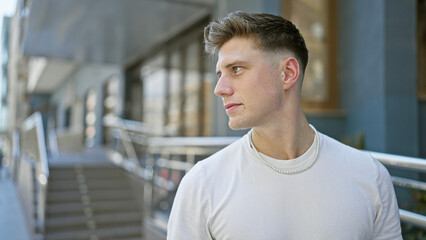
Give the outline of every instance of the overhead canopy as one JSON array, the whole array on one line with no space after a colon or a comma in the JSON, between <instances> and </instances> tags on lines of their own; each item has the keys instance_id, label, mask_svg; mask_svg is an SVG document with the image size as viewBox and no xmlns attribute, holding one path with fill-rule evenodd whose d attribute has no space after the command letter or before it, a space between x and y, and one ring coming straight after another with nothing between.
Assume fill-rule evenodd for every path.
<instances>
[{"instance_id":1,"label":"overhead canopy","mask_svg":"<svg viewBox=\"0 0 426 240\"><path fill-rule=\"evenodd\" d=\"M211 7L215 0L169 1L163 0L32 0L27 27L22 48L24 55L46 57L56 59L61 59L119 64L126 64L138 58L155 46L179 32L190 25L208 16Z\"/></svg>"}]
</instances>

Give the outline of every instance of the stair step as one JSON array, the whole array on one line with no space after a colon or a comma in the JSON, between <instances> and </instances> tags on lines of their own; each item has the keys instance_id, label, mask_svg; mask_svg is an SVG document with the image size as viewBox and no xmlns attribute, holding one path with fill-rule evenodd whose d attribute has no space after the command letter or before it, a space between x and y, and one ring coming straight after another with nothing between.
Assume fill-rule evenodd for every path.
<instances>
[{"instance_id":1,"label":"stair step","mask_svg":"<svg viewBox=\"0 0 426 240\"><path fill-rule=\"evenodd\" d=\"M140 192L134 189L135 184L132 180L128 172L114 165L104 163L100 164L94 163L87 165L82 157L81 158L78 167L70 161L66 164L58 162L50 166L50 174L47 198L45 240L87 240L91 239L108 240L140 240L142 237L142 204L136 194Z\"/></svg>"},{"instance_id":2,"label":"stair step","mask_svg":"<svg viewBox=\"0 0 426 240\"><path fill-rule=\"evenodd\" d=\"M80 214L83 213L84 209L85 206L80 202L75 202L73 203L62 203L48 204L46 210L46 214L47 216L56 215L62 215L72 213L76 213Z\"/></svg>"},{"instance_id":3,"label":"stair step","mask_svg":"<svg viewBox=\"0 0 426 240\"><path fill-rule=\"evenodd\" d=\"M107 190L90 190L87 194L92 201L97 200L119 200L132 199L134 196L130 189L109 189ZM53 192L50 192L47 197L47 201L50 203L55 202L73 202L81 200L82 194L78 191L57 191Z\"/></svg>"},{"instance_id":4,"label":"stair step","mask_svg":"<svg viewBox=\"0 0 426 240\"><path fill-rule=\"evenodd\" d=\"M142 236L136 236L134 237L128 237L120 238L118 239L114 237L115 238L102 238L102 240L139 240L144 239L140 237Z\"/></svg>"},{"instance_id":5,"label":"stair step","mask_svg":"<svg viewBox=\"0 0 426 240\"><path fill-rule=\"evenodd\" d=\"M81 167L81 173L84 174L87 179L106 178L112 179L125 177L126 173L124 170L112 165L111 167L107 167L103 166L99 167ZM56 168L50 169L50 179L55 180L75 179L77 175L76 167L72 166L70 167Z\"/></svg>"},{"instance_id":6,"label":"stair step","mask_svg":"<svg viewBox=\"0 0 426 240\"><path fill-rule=\"evenodd\" d=\"M130 237L118 238L120 239L114 238L102 238L102 240L140 240L142 239L141 236L134 236L136 237L132 237L128 238Z\"/></svg>"},{"instance_id":7,"label":"stair step","mask_svg":"<svg viewBox=\"0 0 426 240\"><path fill-rule=\"evenodd\" d=\"M142 225L142 217L140 213L136 212L120 212L122 213L107 214L103 214L94 216L93 219L98 225L116 224L118 223L122 224L123 223L134 222L138 222Z\"/></svg>"},{"instance_id":8,"label":"stair step","mask_svg":"<svg viewBox=\"0 0 426 240\"><path fill-rule=\"evenodd\" d=\"M134 200L121 200L109 201L103 200L105 201L94 201L90 203L90 207L94 213L112 212L123 211L129 211L127 210L135 211L139 211L141 208L140 204ZM74 216L79 215L84 213L85 206L80 202L73 203L54 203L48 204L47 208L46 213L48 217L61 216Z\"/></svg>"},{"instance_id":9,"label":"stair step","mask_svg":"<svg viewBox=\"0 0 426 240\"><path fill-rule=\"evenodd\" d=\"M141 221L141 214L137 212L120 212L118 213L113 213L99 214L92 217L91 219L95 221L98 224L109 224L113 223L134 222ZM87 222L90 218L85 216L73 216L69 217L52 217L46 221L46 227L54 227L74 225L79 224L83 222Z\"/></svg>"},{"instance_id":10,"label":"stair step","mask_svg":"<svg viewBox=\"0 0 426 240\"><path fill-rule=\"evenodd\" d=\"M107 212L127 211L128 210L136 211L140 212L141 208L140 204L134 200L127 200L123 201L102 201L92 202L91 207L95 213L96 214Z\"/></svg>"},{"instance_id":11,"label":"stair step","mask_svg":"<svg viewBox=\"0 0 426 240\"><path fill-rule=\"evenodd\" d=\"M52 229L59 228L77 226L81 226L81 228L87 228L87 223L90 219L89 217L81 215L77 216L73 216L59 217L51 217L46 220L46 231L51 233Z\"/></svg>"},{"instance_id":12,"label":"stair step","mask_svg":"<svg viewBox=\"0 0 426 240\"><path fill-rule=\"evenodd\" d=\"M130 186L129 181L126 179L110 179L106 178L104 179L89 179L85 181L85 183L89 189L104 189L117 188L122 189L129 188ZM53 181L49 183L49 191L72 190L78 190L80 185L78 181L75 179L69 179L65 180L59 180Z\"/></svg>"},{"instance_id":13,"label":"stair step","mask_svg":"<svg viewBox=\"0 0 426 240\"><path fill-rule=\"evenodd\" d=\"M119 213L111 213L95 215L92 218L84 216L55 217L47 218L46 225L46 231L52 233L62 231L69 229L83 230L88 228L88 223L90 220L94 222L97 228L113 227L124 226L135 224L142 224L142 217L140 213L136 212L121 212Z\"/></svg>"},{"instance_id":14,"label":"stair step","mask_svg":"<svg viewBox=\"0 0 426 240\"><path fill-rule=\"evenodd\" d=\"M101 239L106 237L114 239L121 239L125 237L130 237L134 238L134 237L142 235L142 229L141 225L131 225L133 226L111 227L106 229L84 230L65 231L61 232L51 233L47 232L45 239L48 240L86 240L93 236L97 236Z\"/></svg>"},{"instance_id":15,"label":"stair step","mask_svg":"<svg viewBox=\"0 0 426 240\"><path fill-rule=\"evenodd\" d=\"M81 193L78 191L57 191L53 192L49 192L47 196L47 201L48 203L53 202L76 202L81 201Z\"/></svg>"},{"instance_id":16,"label":"stair step","mask_svg":"<svg viewBox=\"0 0 426 240\"><path fill-rule=\"evenodd\" d=\"M133 225L120 227L114 228L116 227L111 227L102 229L98 229L97 228L96 233L100 238L104 238L106 237L110 238L115 237L125 237L127 236L132 237L136 235L137 236L141 236L142 234L142 225L140 224L135 224L137 225Z\"/></svg>"}]
</instances>

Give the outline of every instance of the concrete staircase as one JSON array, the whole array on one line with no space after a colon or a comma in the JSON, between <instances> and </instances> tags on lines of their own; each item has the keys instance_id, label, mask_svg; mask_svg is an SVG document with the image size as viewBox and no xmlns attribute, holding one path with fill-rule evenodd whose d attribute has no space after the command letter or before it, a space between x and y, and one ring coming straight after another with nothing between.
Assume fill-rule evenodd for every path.
<instances>
[{"instance_id":1,"label":"concrete staircase","mask_svg":"<svg viewBox=\"0 0 426 240\"><path fill-rule=\"evenodd\" d=\"M50 175L48 188L46 216L45 235L45 240L125 240L142 239L142 184L121 168L106 161L77 161L68 155L67 160L50 163Z\"/></svg>"}]
</instances>

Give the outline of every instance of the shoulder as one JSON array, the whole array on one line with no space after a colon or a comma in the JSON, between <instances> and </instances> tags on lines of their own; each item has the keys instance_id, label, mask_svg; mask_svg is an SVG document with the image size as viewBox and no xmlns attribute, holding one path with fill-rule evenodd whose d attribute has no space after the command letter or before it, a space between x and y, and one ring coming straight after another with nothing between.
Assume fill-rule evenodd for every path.
<instances>
[{"instance_id":1,"label":"shoulder","mask_svg":"<svg viewBox=\"0 0 426 240\"><path fill-rule=\"evenodd\" d=\"M242 138L233 143L209 157L196 163L185 175L180 182L176 195L174 205L174 209L182 209L182 205L189 208L197 206L205 209L209 209L212 191L216 188L218 184L220 185L226 181L228 174L232 172L231 168L228 166L233 163L232 155L242 144Z\"/></svg>"},{"instance_id":2,"label":"shoulder","mask_svg":"<svg viewBox=\"0 0 426 240\"><path fill-rule=\"evenodd\" d=\"M243 136L243 137L215 153L205 159L200 161L201 162L197 163L201 165L206 169L207 173L214 171L218 168L222 169L231 164L235 163L234 159L238 158L238 157L242 152L244 147L244 143L246 136Z\"/></svg>"},{"instance_id":3,"label":"shoulder","mask_svg":"<svg viewBox=\"0 0 426 240\"><path fill-rule=\"evenodd\" d=\"M185 175L182 180L180 184L180 188L186 188L187 185L194 187L195 184L199 185L204 184L207 176L216 173L223 173L232 162L232 158L234 158L236 154L243 145L244 137L243 137L210 156L205 159L201 160L194 165Z\"/></svg>"},{"instance_id":4,"label":"shoulder","mask_svg":"<svg viewBox=\"0 0 426 240\"><path fill-rule=\"evenodd\" d=\"M188 189L183 191L204 191L205 196L208 196L229 183L229 179L234 176L239 165L244 158L243 156L244 148L244 137L243 137L212 155L196 163L192 169L185 175L180 184L179 188Z\"/></svg>"},{"instance_id":5,"label":"shoulder","mask_svg":"<svg viewBox=\"0 0 426 240\"><path fill-rule=\"evenodd\" d=\"M181 181L179 185L179 191L184 192L187 194L194 191L203 189L204 179L205 178L204 169L201 163L202 162L199 162L193 166L184 176Z\"/></svg>"},{"instance_id":6,"label":"shoulder","mask_svg":"<svg viewBox=\"0 0 426 240\"><path fill-rule=\"evenodd\" d=\"M357 149L342 143L326 135L322 134L320 134L321 142L321 149L326 152L330 155L338 156L341 158L349 159L355 161L366 161L372 163L372 158L370 154L368 152Z\"/></svg>"},{"instance_id":7,"label":"shoulder","mask_svg":"<svg viewBox=\"0 0 426 240\"><path fill-rule=\"evenodd\" d=\"M380 162L373 158L369 152L353 148L338 141L330 137L320 133L321 137L321 149L327 159L333 160L334 163L340 165L347 170L354 173L358 173L364 176L369 175L372 177L376 178L379 176L384 176L389 175L386 169Z\"/></svg>"}]
</instances>

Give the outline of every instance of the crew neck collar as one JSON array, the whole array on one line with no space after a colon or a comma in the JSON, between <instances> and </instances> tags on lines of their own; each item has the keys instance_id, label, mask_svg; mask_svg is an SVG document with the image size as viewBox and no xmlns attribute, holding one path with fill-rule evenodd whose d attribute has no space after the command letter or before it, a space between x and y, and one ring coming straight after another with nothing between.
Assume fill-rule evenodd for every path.
<instances>
[{"instance_id":1,"label":"crew neck collar","mask_svg":"<svg viewBox=\"0 0 426 240\"><path fill-rule=\"evenodd\" d=\"M315 146L320 143L320 137L319 133L315 135L314 140L310 147L301 155L299 157L287 160L273 158L265 154L258 152L261 157L270 164L276 168L286 171L290 171L299 169L304 167L310 163L312 159L315 155L315 150L316 152ZM258 162L266 167L268 167L259 161L256 155L255 149L251 147L250 143L250 139L252 130L250 130L245 136L245 144L249 152L253 159L254 159ZM317 130L311 125L309 126L315 131Z\"/></svg>"}]
</instances>

